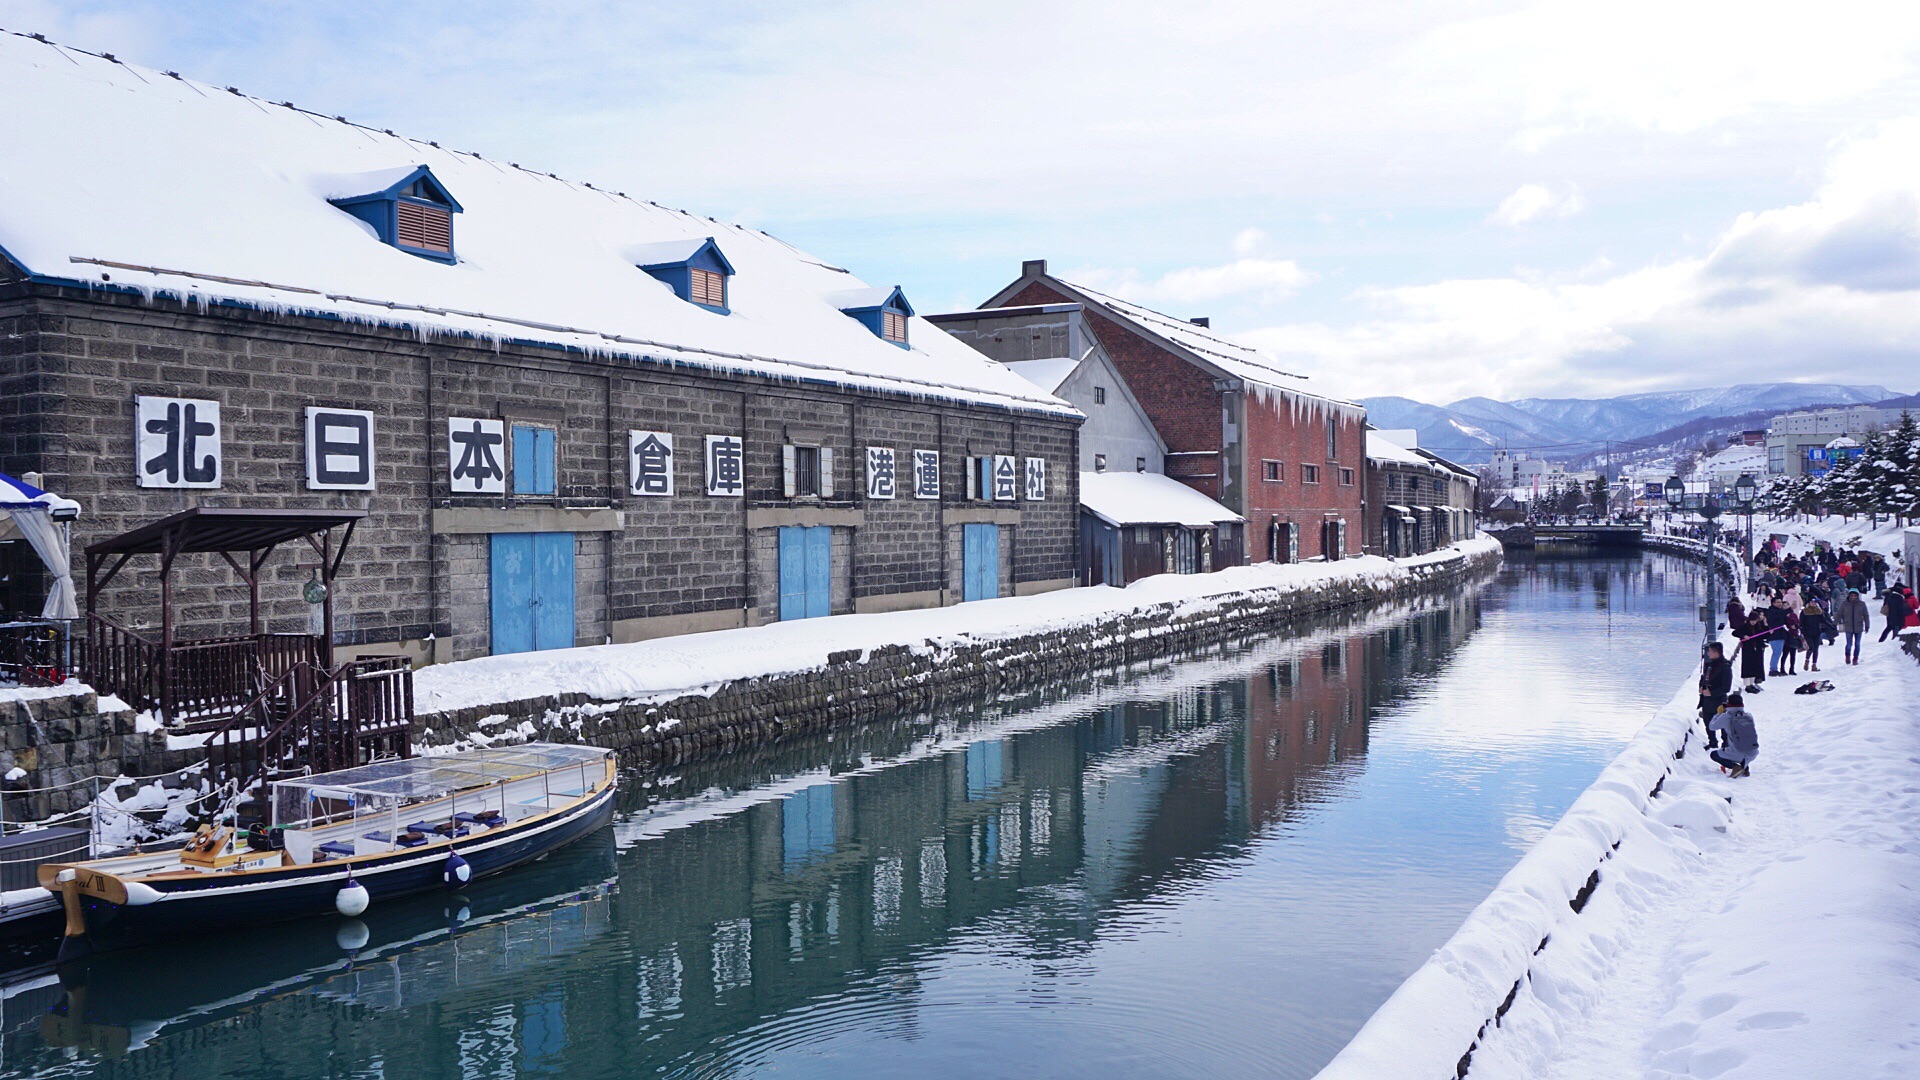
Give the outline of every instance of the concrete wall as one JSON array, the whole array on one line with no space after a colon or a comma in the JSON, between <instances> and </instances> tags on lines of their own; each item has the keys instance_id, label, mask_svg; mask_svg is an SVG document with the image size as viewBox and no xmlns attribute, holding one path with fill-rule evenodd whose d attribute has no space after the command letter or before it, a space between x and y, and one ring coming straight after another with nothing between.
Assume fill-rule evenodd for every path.
<instances>
[{"instance_id":1,"label":"concrete wall","mask_svg":"<svg viewBox=\"0 0 1920 1080\"><path fill-rule=\"evenodd\" d=\"M1148 417L1129 392L1124 379L1103 352L1097 349L1068 378L1055 393L1077 407L1089 417L1080 432L1080 471L1097 472L1096 456L1104 455L1106 471L1164 473L1165 467L1164 448ZM1096 387L1105 390L1104 403L1097 401Z\"/></svg>"},{"instance_id":2,"label":"concrete wall","mask_svg":"<svg viewBox=\"0 0 1920 1080\"><path fill-rule=\"evenodd\" d=\"M1076 630L957 645L907 642L878 649L834 654L823 669L734 681L710 695L693 695L665 702L604 702L576 694L501 703L418 717L416 738L431 745L458 742L478 733L492 735L533 720L539 738L617 747L630 760L674 761L768 743L800 733L910 710L924 710L989 694L1042 686L1097 670L1244 636L1275 632L1296 618L1402 595L1450 589L1499 565L1497 548L1411 568L1395 579L1359 575L1306 588L1254 590L1212 606L1159 605Z\"/></svg>"}]
</instances>

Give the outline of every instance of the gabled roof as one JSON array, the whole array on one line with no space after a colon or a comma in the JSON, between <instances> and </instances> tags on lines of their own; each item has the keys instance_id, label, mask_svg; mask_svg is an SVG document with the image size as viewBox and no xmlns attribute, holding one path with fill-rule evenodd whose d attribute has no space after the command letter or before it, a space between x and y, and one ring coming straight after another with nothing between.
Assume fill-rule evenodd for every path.
<instances>
[{"instance_id":1,"label":"gabled roof","mask_svg":"<svg viewBox=\"0 0 1920 1080\"><path fill-rule=\"evenodd\" d=\"M713 238L714 237L689 238L635 245L627 250L628 257L641 269L647 270L686 264L705 257L711 258L726 275L737 273Z\"/></svg>"},{"instance_id":2,"label":"gabled roof","mask_svg":"<svg viewBox=\"0 0 1920 1080\"><path fill-rule=\"evenodd\" d=\"M906 300L902 289L898 286L888 287L866 287L834 291L825 298L840 311L848 313L869 311L888 308L910 316L914 314L912 307Z\"/></svg>"},{"instance_id":3,"label":"gabled roof","mask_svg":"<svg viewBox=\"0 0 1920 1080\"><path fill-rule=\"evenodd\" d=\"M1163 524L1202 528L1222 523L1244 522L1242 516L1183 483L1159 473L1126 472L1082 473L1079 478L1082 508L1114 526Z\"/></svg>"},{"instance_id":4,"label":"gabled roof","mask_svg":"<svg viewBox=\"0 0 1920 1080\"><path fill-rule=\"evenodd\" d=\"M1402 447L1381 435L1378 431L1370 430L1366 432L1365 454L1367 458L1375 461L1429 468L1433 467L1428 461L1412 451Z\"/></svg>"},{"instance_id":5,"label":"gabled roof","mask_svg":"<svg viewBox=\"0 0 1920 1080\"><path fill-rule=\"evenodd\" d=\"M343 204L399 198L417 181L423 182L434 194L432 201L442 203L453 213L463 213L461 205L433 175L429 166L423 164L410 167L403 166L328 178L325 186L333 193L327 195L328 200L337 204Z\"/></svg>"},{"instance_id":6,"label":"gabled roof","mask_svg":"<svg viewBox=\"0 0 1920 1080\"><path fill-rule=\"evenodd\" d=\"M0 168L0 255L37 281L395 327L419 334L557 348L616 361L647 362L1070 416L1078 413L929 324L913 327L911 349L879 338L823 298L865 283L768 235L598 188L13 34L0 33L0 86L5 86L4 168ZM461 202L460 262L437 263L377 242L358 221L327 201L387 189L344 190L343 177L371 175L390 184L423 165ZM663 289L627 256L638 245L715 237L738 274L728 304L739 317L720 319Z\"/></svg>"},{"instance_id":7,"label":"gabled roof","mask_svg":"<svg viewBox=\"0 0 1920 1080\"><path fill-rule=\"evenodd\" d=\"M1048 284L1069 294L1075 301L1100 310L1223 377L1364 413L1361 405L1307 389L1307 378L1281 369L1259 351L1211 329L1049 274L1043 275ZM1025 276L982 305L982 309L1003 306L1029 279Z\"/></svg>"}]
</instances>

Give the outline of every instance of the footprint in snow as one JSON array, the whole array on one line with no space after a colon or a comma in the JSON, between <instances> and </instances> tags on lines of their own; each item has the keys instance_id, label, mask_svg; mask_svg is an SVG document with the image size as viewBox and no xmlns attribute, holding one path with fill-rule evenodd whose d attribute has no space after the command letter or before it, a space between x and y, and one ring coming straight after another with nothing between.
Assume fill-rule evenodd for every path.
<instances>
[{"instance_id":1,"label":"footprint in snow","mask_svg":"<svg viewBox=\"0 0 1920 1080\"><path fill-rule=\"evenodd\" d=\"M1811 1020L1806 1014L1793 1011L1774 1011L1758 1013L1743 1019L1736 1025L1739 1030L1776 1030L1808 1024Z\"/></svg>"},{"instance_id":2,"label":"footprint in snow","mask_svg":"<svg viewBox=\"0 0 1920 1080\"><path fill-rule=\"evenodd\" d=\"M1698 1012L1702 1019L1711 1019L1724 1013L1741 1003L1743 999L1735 994L1722 992L1707 996L1699 1001Z\"/></svg>"}]
</instances>

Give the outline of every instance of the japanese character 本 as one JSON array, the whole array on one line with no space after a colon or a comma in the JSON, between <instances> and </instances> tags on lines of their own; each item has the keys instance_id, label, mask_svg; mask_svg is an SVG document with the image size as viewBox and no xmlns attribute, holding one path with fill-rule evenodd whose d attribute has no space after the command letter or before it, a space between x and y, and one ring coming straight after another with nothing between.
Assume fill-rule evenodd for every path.
<instances>
[{"instance_id":1,"label":"japanese character \u672c","mask_svg":"<svg viewBox=\"0 0 1920 1080\"><path fill-rule=\"evenodd\" d=\"M504 421L495 419L457 418L449 418L449 440L450 482L455 491L461 491L463 483L470 483L473 493L501 493L505 491L505 469L501 459L501 452L505 442Z\"/></svg>"}]
</instances>

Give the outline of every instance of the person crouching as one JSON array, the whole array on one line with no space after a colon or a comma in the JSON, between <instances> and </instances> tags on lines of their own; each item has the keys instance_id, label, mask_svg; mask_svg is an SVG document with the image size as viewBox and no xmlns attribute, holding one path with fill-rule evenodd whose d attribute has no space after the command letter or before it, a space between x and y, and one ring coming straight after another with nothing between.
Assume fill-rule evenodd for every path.
<instances>
[{"instance_id":1,"label":"person crouching","mask_svg":"<svg viewBox=\"0 0 1920 1080\"><path fill-rule=\"evenodd\" d=\"M1743 695L1736 693L1729 695L1725 706L1708 724L1710 731L1718 731L1722 737L1721 748L1708 751L1711 759L1736 778L1750 776L1750 763L1757 758L1759 750L1756 725L1753 716L1745 710Z\"/></svg>"}]
</instances>

